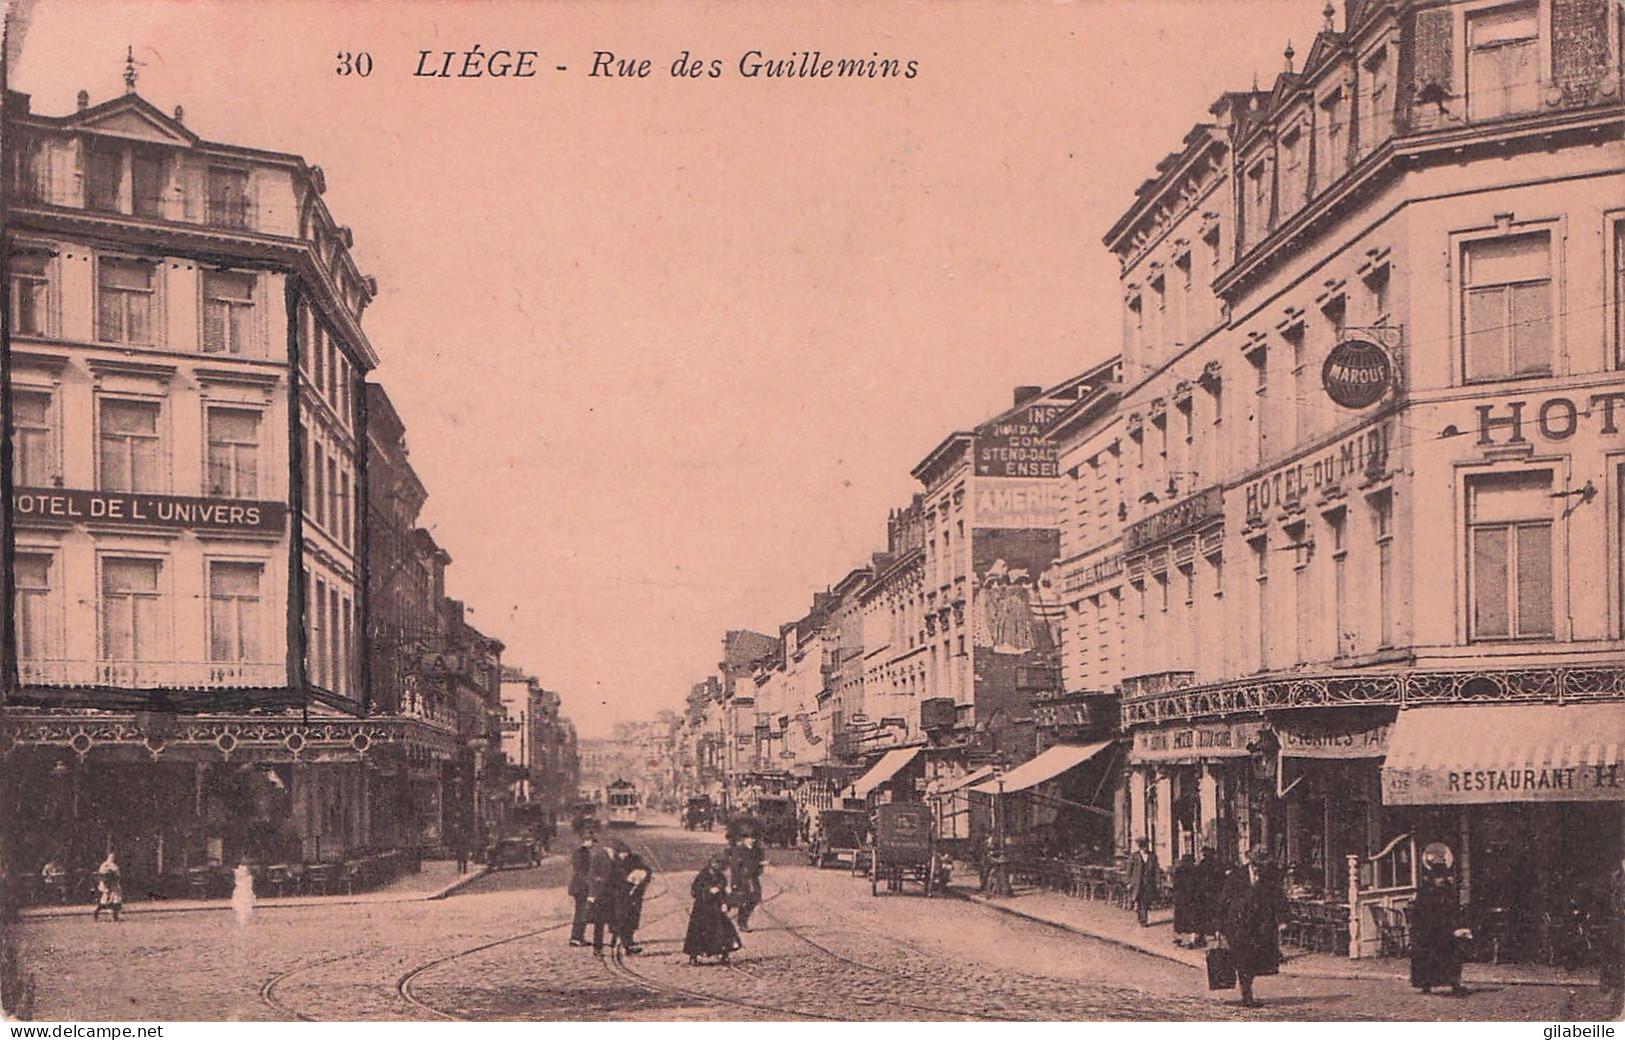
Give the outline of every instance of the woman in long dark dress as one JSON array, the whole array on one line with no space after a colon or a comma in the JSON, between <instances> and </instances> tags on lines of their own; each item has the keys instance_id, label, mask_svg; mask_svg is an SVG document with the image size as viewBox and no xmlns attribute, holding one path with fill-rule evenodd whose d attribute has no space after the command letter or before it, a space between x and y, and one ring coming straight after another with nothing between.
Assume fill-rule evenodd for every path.
<instances>
[{"instance_id":1,"label":"woman in long dark dress","mask_svg":"<svg viewBox=\"0 0 1625 1040\"><path fill-rule=\"evenodd\" d=\"M1447 861L1430 847L1424 854L1424 869L1411 910L1411 952L1410 983L1424 993L1430 993L1434 987L1448 986L1456 996L1466 992L1461 983L1462 958L1460 949L1461 915L1458 888Z\"/></svg>"},{"instance_id":2,"label":"woman in long dark dress","mask_svg":"<svg viewBox=\"0 0 1625 1040\"><path fill-rule=\"evenodd\" d=\"M700 956L718 956L721 963L728 963L730 953L742 947L738 931L726 912L727 882L724 857L716 854L697 874L691 886L693 905L683 948L691 965L698 964Z\"/></svg>"}]
</instances>

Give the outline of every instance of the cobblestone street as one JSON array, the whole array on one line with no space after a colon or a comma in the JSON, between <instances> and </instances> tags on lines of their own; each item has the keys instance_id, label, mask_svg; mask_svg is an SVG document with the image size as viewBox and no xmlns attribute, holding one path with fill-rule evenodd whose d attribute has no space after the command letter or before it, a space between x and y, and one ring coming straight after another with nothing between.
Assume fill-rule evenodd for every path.
<instances>
[{"instance_id":1,"label":"cobblestone street","mask_svg":"<svg viewBox=\"0 0 1625 1040\"><path fill-rule=\"evenodd\" d=\"M37 978L37 1019L124 1020L712 1020L1401 1019L1405 1020L1584 1019L1611 1017L1607 1001L1594 987L1487 986L1465 998L1423 997L1396 981L1276 978L1259 983L1265 1008L1245 1012L1230 994L1209 994L1201 973L1186 965L1026 921L960 899L870 894L868 884L839 870L815 871L795 851L776 851L764 885L767 898L731 967L690 967L679 950L688 910L687 885L703 854L722 837L643 827L630 835L662 868L644 913L643 956L601 960L566 945L565 859L554 854L539 868L492 873L445 900L260 909L246 927L227 910L130 914L122 924L92 923L88 916L33 919L23 931L30 968Z\"/></svg>"}]
</instances>

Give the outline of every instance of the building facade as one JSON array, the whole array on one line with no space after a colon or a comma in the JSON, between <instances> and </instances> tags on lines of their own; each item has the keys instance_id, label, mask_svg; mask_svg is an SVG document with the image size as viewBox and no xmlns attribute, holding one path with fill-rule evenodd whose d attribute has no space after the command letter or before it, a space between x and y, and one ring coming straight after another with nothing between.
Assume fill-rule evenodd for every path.
<instances>
[{"instance_id":1,"label":"building facade","mask_svg":"<svg viewBox=\"0 0 1625 1040\"><path fill-rule=\"evenodd\" d=\"M1302 890L1355 903L1349 949L1370 952L1372 907L1409 898L1419 847L1440 840L1454 849L1469 905L1498 907L1510 942L1541 943L1559 894L1590 886L1621 853L1622 630L1621 243L1625 180L1619 10L1599 0L1348 4L1269 90L1225 95L1107 237L1125 278L1125 576L1123 719L1134 743L1127 803L1131 834L1152 836L1165 863L1193 847L1272 847Z\"/></svg>"},{"instance_id":2,"label":"building facade","mask_svg":"<svg viewBox=\"0 0 1625 1040\"><path fill-rule=\"evenodd\" d=\"M137 878L240 855L323 856L373 844L368 776L384 750L438 741L416 727L361 718L367 691L363 376L378 360L360 325L376 287L350 258L351 235L327 212L323 172L297 156L207 141L135 93L133 72L127 94L58 118L32 112L26 95L7 95L5 196L13 466L8 474L15 617L3 643L8 692L3 723L14 776L31 792L38 846L23 853L97 859L115 844ZM48 824L66 804L71 826Z\"/></svg>"}]
</instances>

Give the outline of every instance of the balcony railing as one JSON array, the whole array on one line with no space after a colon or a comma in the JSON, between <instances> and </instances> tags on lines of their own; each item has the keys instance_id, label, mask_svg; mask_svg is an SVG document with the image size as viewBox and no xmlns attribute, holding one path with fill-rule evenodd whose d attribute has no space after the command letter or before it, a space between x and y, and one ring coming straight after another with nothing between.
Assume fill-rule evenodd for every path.
<instances>
[{"instance_id":1,"label":"balcony railing","mask_svg":"<svg viewBox=\"0 0 1625 1040\"><path fill-rule=\"evenodd\" d=\"M280 662L52 660L21 660L19 664L19 682L24 686L155 688L273 688L287 685L286 665Z\"/></svg>"}]
</instances>

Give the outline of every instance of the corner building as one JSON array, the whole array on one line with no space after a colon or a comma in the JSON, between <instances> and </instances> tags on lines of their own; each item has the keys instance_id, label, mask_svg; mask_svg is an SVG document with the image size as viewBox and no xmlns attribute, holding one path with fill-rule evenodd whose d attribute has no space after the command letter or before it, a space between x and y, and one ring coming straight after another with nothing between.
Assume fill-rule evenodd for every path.
<instances>
[{"instance_id":1,"label":"corner building","mask_svg":"<svg viewBox=\"0 0 1625 1040\"><path fill-rule=\"evenodd\" d=\"M1506 951L1539 957L1564 899L1592 891L1620 856L1625 757L1625 590L1625 343L1625 157L1619 7L1599 1L1345 3L1339 29L1331 12L1298 71L1292 52L1271 90L1224 95L1106 238L1122 264L1125 311L1123 566L1128 581L1122 719L1132 738L1128 836L1151 835L1164 862L1209 843L1231 856L1251 844L1267 844L1292 874L1294 900L1327 948L1374 953L1380 919L1414 892L1418 849L1436 840L1453 848L1471 921Z\"/></svg>"},{"instance_id":2,"label":"corner building","mask_svg":"<svg viewBox=\"0 0 1625 1040\"><path fill-rule=\"evenodd\" d=\"M5 230L9 303L12 560L15 625L5 638L6 697L0 728L25 871L56 855L71 869L88 868L113 848L136 891L162 891L195 866L332 859L373 844L367 774L385 752L416 740L409 721L361 719L368 679L365 651L363 376L378 360L359 323L377 287L355 268L348 229L336 225L322 200L323 173L297 156L207 141L133 92L124 95L59 118L32 113L26 95L9 94L6 106Z\"/></svg>"}]
</instances>

